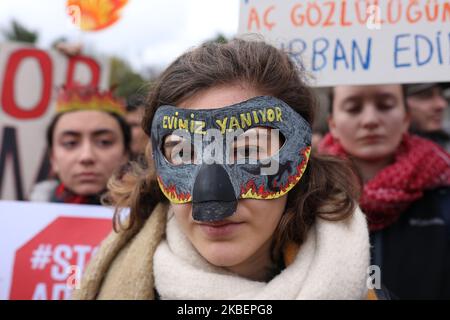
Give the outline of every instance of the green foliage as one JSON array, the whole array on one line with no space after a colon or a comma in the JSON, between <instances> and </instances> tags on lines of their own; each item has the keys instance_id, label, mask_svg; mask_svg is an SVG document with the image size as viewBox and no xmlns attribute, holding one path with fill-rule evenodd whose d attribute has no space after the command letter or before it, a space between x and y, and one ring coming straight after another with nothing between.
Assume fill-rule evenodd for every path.
<instances>
[{"instance_id":1,"label":"green foliage","mask_svg":"<svg viewBox=\"0 0 450 320\"><path fill-rule=\"evenodd\" d=\"M38 33L32 31L28 29L23 25L14 19L11 23L11 26L9 30L3 30L2 32L7 40L10 41L24 42L34 44L37 42L38 38Z\"/></svg>"},{"instance_id":2,"label":"green foliage","mask_svg":"<svg viewBox=\"0 0 450 320\"><path fill-rule=\"evenodd\" d=\"M111 60L110 86L115 88L115 93L117 96L125 98L135 93L142 91L146 87L146 82L140 74L133 71L129 64L120 58L118 57L112 57Z\"/></svg>"},{"instance_id":3,"label":"green foliage","mask_svg":"<svg viewBox=\"0 0 450 320\"><path fill-rule=\"evenodd\" d=\"M226 36L220 33L218 34L217 34L215 38L211 39L208 40L203 43L207 43L212 42L222 43L226 43L230 40L226 38Z\"/></svg>"}]
</instances>

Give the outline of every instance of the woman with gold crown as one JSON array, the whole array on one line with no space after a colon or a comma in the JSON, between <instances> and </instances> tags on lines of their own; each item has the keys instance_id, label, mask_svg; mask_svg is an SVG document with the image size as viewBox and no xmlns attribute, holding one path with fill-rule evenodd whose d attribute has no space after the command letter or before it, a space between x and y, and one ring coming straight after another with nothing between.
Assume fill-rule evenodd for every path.
<instances>
[{"instance_id":1,"label":"woman with gold crown","mask_svg":"<svg viewBox=\"0 0 450 320\"><path fill-rule=\"evenodd\" d=\"M107 181L113 173L128 161L130 146L131 135L129 127L124 119L125 106L108 91L101 92L97 88L84 86L74 86L61 89L58 95L56 106L57 112L47 129L46 137L52 172L56 175L56 179L42 182L36 185L30 196L30 201L45 201L67 203L94 204L100 204L100 196L106 189Z\"/></svg>"}]
</instances>

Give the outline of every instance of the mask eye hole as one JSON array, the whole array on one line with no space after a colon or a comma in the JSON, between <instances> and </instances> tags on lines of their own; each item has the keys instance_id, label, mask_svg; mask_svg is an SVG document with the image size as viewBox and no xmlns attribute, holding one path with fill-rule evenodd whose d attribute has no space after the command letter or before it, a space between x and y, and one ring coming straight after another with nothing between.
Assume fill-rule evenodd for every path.
<instances>
[{"instance_id":1,"label":"mask eye hole","mask_svg":"<svg viewBox=\"0 0 450 320\"><path fill-rule=\"evenodd\" d=\"M252 160L256 161L265 159L273 156L282 148L285 142L285 138L278 129L266 127L256 127L248 130L236 137L235 137L230 151L230 163L234 163L239 160Z\"/></svg>"},{"instance_id":2,"label":"mask eye hole","mask_svg":"<svg viewBox=\"0 0 450 320\"><path fill-rule=\"evenodd\" d=\"M167 161L171 164L175 166L185 164L197 164L197 156L194 147L189 140L185 138L175 134L171 134L164 137L163 142L162 149L162 153Z\"/></svg>"}]
</instances>

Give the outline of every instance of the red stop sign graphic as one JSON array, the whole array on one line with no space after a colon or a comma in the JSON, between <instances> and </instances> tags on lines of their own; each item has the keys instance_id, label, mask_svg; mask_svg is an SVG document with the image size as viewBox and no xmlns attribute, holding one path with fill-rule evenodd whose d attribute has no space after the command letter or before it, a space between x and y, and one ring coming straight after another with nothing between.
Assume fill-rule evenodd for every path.
<instances>
[{"instance_id":1,"label":"red stop sign graphic","mask_svg":"<svg viewBox=\"0 0 450 320\"><path fill-rule=\"evenodd\" d=\"M69 299L72 290L77 284L83 270L100 243L112 229L111 219L67 217L59 217L51 223L23 246L16 251L9 299L17 299L54 300Z\"/></svg>"}]
</instances>

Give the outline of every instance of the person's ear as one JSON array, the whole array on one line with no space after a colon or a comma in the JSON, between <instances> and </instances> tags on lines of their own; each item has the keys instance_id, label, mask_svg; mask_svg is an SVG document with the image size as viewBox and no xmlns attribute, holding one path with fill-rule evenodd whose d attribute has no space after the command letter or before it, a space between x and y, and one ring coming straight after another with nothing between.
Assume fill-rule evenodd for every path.
<instances>
[{"instance_id":1,"label":"person's ear","mask_svg":"<svg viewBox=\"0 0 450 320\"><path fill-rule=\"evenodd\" d=\"M149 156L147 157L153 158L153 151L152 144L151 140L149 140L146 146L146 154Z\"/></svg>"},{"instance_id":2,"label":"person's ear","mask_svg":"<svg viewBox=\"0 0 450 320\"><path fill-rule=\"evenodd\" d=\"M130 160L131 156L131 150L125 150L123 153L120 163L120 165L124 165Z\"/></svg>"},{"instance_id":3,"label":"person's ear","mask_svg":"<svg viewBox=\"0 0 450 320\"><path fill-rule=\"evenodd\" d=\"M330 132L333 137L336 137L336 126L335 121L332 115L329 115L327 120L329 129Z\"/></svg>"},{"instance_id":4,"label":"person's ear","mask_svg":"<svg viewBox=\"0 0 450 320\"><path fill-rule=\"evenodd\" d=\"M56 160L55 162L55 158L53 150L51 149L48 153L49 157L49 160L51 165L51 169L54 174L58 174L59 172L59 167L58 165Z\"/></svg>"},{"instance_id":5,"label":"person's ear","mask_svg":"<svg viewBox=\"0 0 450 320\"><path fill-rule=\"evenodd\" d=\"M403 133L404 133L408 132L410 127L411 121L411 116L409 112L406 112L405 115L403 123Z\"/></svg>"}]
</instances>

